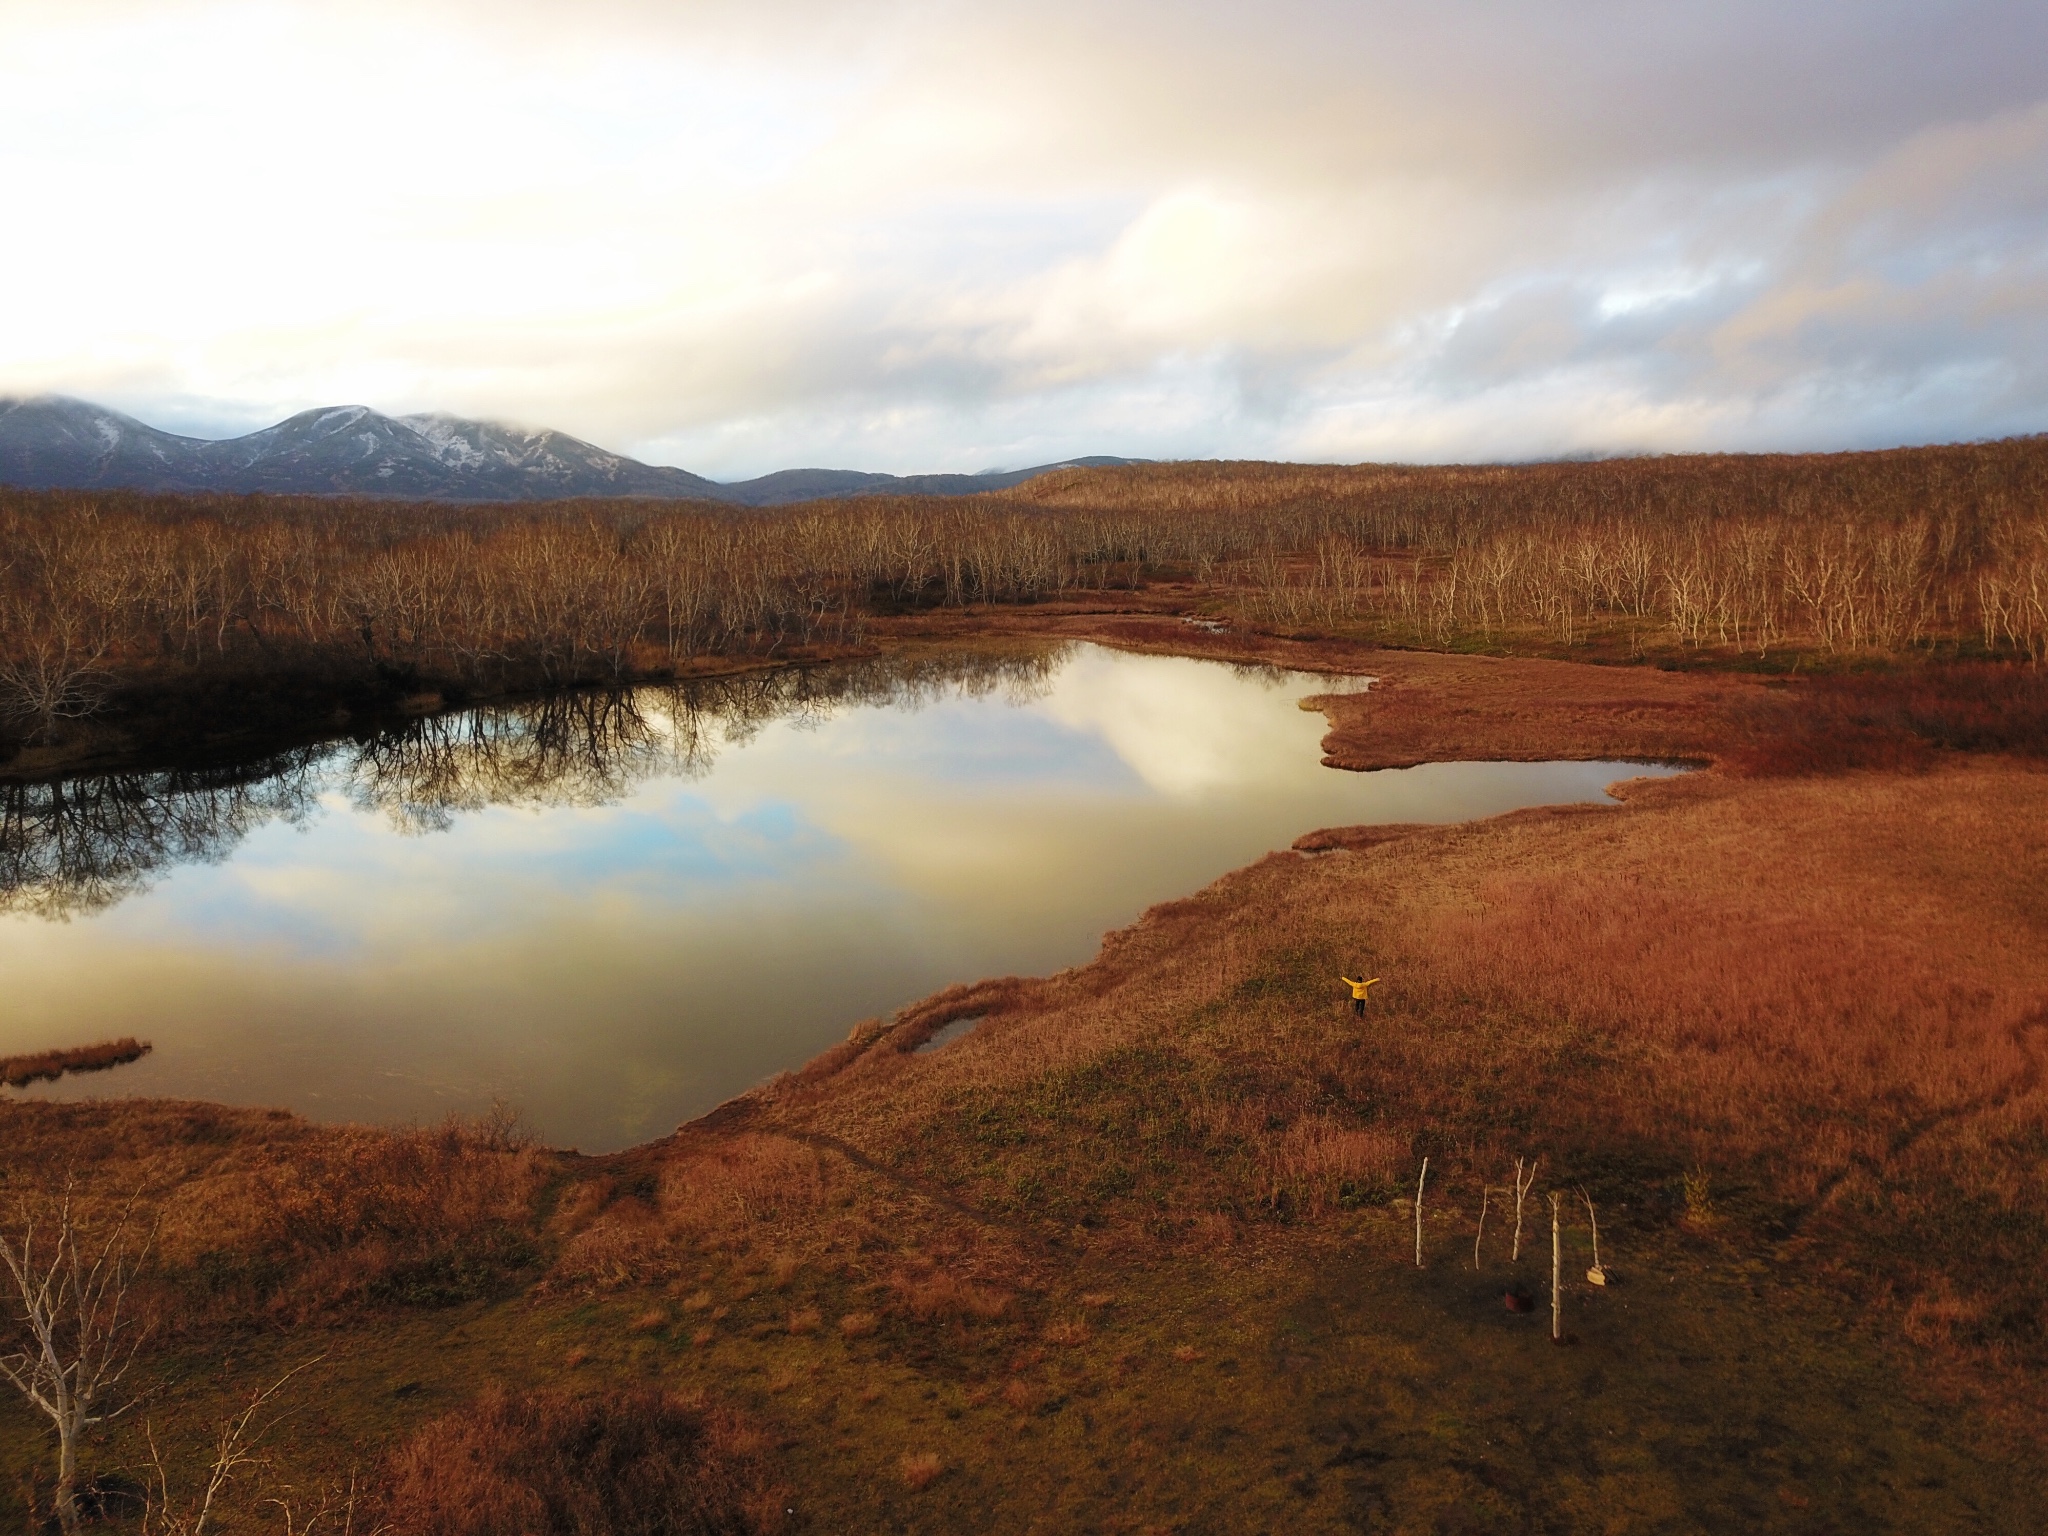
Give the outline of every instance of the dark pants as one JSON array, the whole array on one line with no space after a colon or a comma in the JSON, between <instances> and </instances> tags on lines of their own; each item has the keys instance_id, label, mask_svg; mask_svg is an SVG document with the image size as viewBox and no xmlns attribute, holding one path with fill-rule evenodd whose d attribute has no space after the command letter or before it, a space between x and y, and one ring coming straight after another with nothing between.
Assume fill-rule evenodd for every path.
<instances>
[{"instance_id":1,"label":"dark pants","mask_svg":"<svg viewBox=\"0 0 2048 1536\"><path fill-rule=\"evenodd\" d=\"M1354 997L1352 1004L1354 1015L1358 1017L1362 1017L1365 1010L1365 1000L1362 998Z\"/></svg>"}]
</instances>

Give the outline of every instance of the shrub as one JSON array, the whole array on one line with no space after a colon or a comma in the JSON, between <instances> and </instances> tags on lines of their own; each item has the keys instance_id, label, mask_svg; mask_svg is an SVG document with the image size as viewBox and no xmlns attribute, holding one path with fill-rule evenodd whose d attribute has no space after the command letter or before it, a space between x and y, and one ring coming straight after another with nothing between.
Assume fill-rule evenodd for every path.
<instances>
[{"instance_id":1,"label":"shrub","mask_svg":"<svg viewBox=\"0 0 2048 1536\"><path fill-rule=\"evenodd\" d=\"M1751 739L1731 755L1733 766L1747 773L1771 776L1823 774L1858 769L1898 770L1923 766L1939 751L2008 753L2028 757L2048 757L2048 672L2037 666L1964 664L1906 672L1820 678L1784 692L1757 713Z\"/></svg>"},{"instance_id":2,"label":"shrub","mask_svg":"<svg viewBox=\"0 0 2048 1536\"><path fill-rule=\"evenodd\" d=\"M638 1386L585 1397L553 1392L515 1394L494 1386L465 1408L426 1424L390 1458L383 1511L391 1536L748 1536L779 1528L783 1492L769 1480L759 1438L726 1412L707 1409L655 1388Z\"/></svg>"}]
</instances>

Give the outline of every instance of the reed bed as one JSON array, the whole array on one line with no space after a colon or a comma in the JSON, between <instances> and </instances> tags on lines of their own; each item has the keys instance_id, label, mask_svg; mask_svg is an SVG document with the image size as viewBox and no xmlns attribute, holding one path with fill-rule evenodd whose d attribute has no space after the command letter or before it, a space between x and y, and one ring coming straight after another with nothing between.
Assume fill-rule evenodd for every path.
<instances>
[{"instance_id":1,"label":"reed bed","mask_svg":"<svg viewBox=\"0 0 2048 1536\"><path fill-rule=\"evenodd\" d=\"M60 1049L0 1058L0 1082L10 1087L20 1087L34 1082L53 1081L69 1073L88 1073L106 1070L138 1060L152 1049L150 1043L125 1037L88 1046Z\"/></svg>"}]
</instances>

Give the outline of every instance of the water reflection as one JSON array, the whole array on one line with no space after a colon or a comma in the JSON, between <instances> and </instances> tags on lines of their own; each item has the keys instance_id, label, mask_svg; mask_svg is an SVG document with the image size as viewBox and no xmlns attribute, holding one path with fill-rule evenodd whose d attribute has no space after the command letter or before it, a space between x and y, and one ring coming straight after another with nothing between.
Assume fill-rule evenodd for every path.
<instances>
[{"instance_id":1,"label":"water reflection","mask_svg":"<svg viewBox=\"0 0 2048 1536\"><path fill-rule=\"evenodd\" d=\"M1613 764L1454 764L1359 776L1318 766L1323 720L1295 704L1330 681L1083 647L757 674L695 686L546 700L421 720L377 738L275 757L236 773L111 776L0 792L0 1054L133 1033L156 1041L156 1052L114 1078L28 1090L56 1097L132 1091L287 1104L326 1118L419 1119L508 1097L556 1140L598 1149L643 1139L825 1046L852 1024L951 982L1000 972L1046 972L1087 958L1103 931L1317 826L1383 820L1454 820L1528 804L1592 799L1629 768Z\"/></svg>"},{"instance_id":2,"label":"water reflection","mask_svg":"<svg viewBox=\"0 0 2048 1536\"><path fill-rule=\"evenodd\" d=\"M1066 652L1061 647L885 659L814 669L777 669L663 687L551 696L500 707L424 717L361 742L296 749L228 769L113 774L34 784L0 784L0 910L58 918L100 910L147 889L155 872L179 864L220 861L257 825L306 818L322 793L338 790L359 810L379 812L404 833L447 832L459 815L494 806L591 807L617 802L636 785L657 776L695 778L710 770L721 745L743 745L773 720L818 721L845 705L917 709L948 694L1023 703L1043 694Z\"/></svg>"},{"instance_id":3,"label":"water reflection","mask_svg":"<svg viewBox=\"0 0 2048 1536\"><path fill-rule=\"evenodd\" d=\"M147 888L153 874L166 866L223 859L252 828L272 820L302 818L311 807L315 772L327 755L324 749L310 748L274 756L240 768L108 775L46 784L0 784L0 910L58 918L101 910Z\"/></svg>"}]
</instances>

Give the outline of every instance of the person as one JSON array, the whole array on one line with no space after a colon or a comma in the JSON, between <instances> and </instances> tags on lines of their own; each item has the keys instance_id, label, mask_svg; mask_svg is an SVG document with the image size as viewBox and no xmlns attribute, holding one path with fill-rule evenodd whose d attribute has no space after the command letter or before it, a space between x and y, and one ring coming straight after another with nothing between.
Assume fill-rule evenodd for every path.
<instances>
[{"instance_id":1,"label":"person","mask_svg":"<svg viewBox=\"0 0 2048 1536\"><path fill-rule=\"evenodd\" d=\"M1351 988L1354 1015L1359 1017L1363 1016L1370 986L1377 983L1381 978L1361 979L1354 979L1347 976L1339 976L1341 980Z\"/></svg>"}]
</instances>

